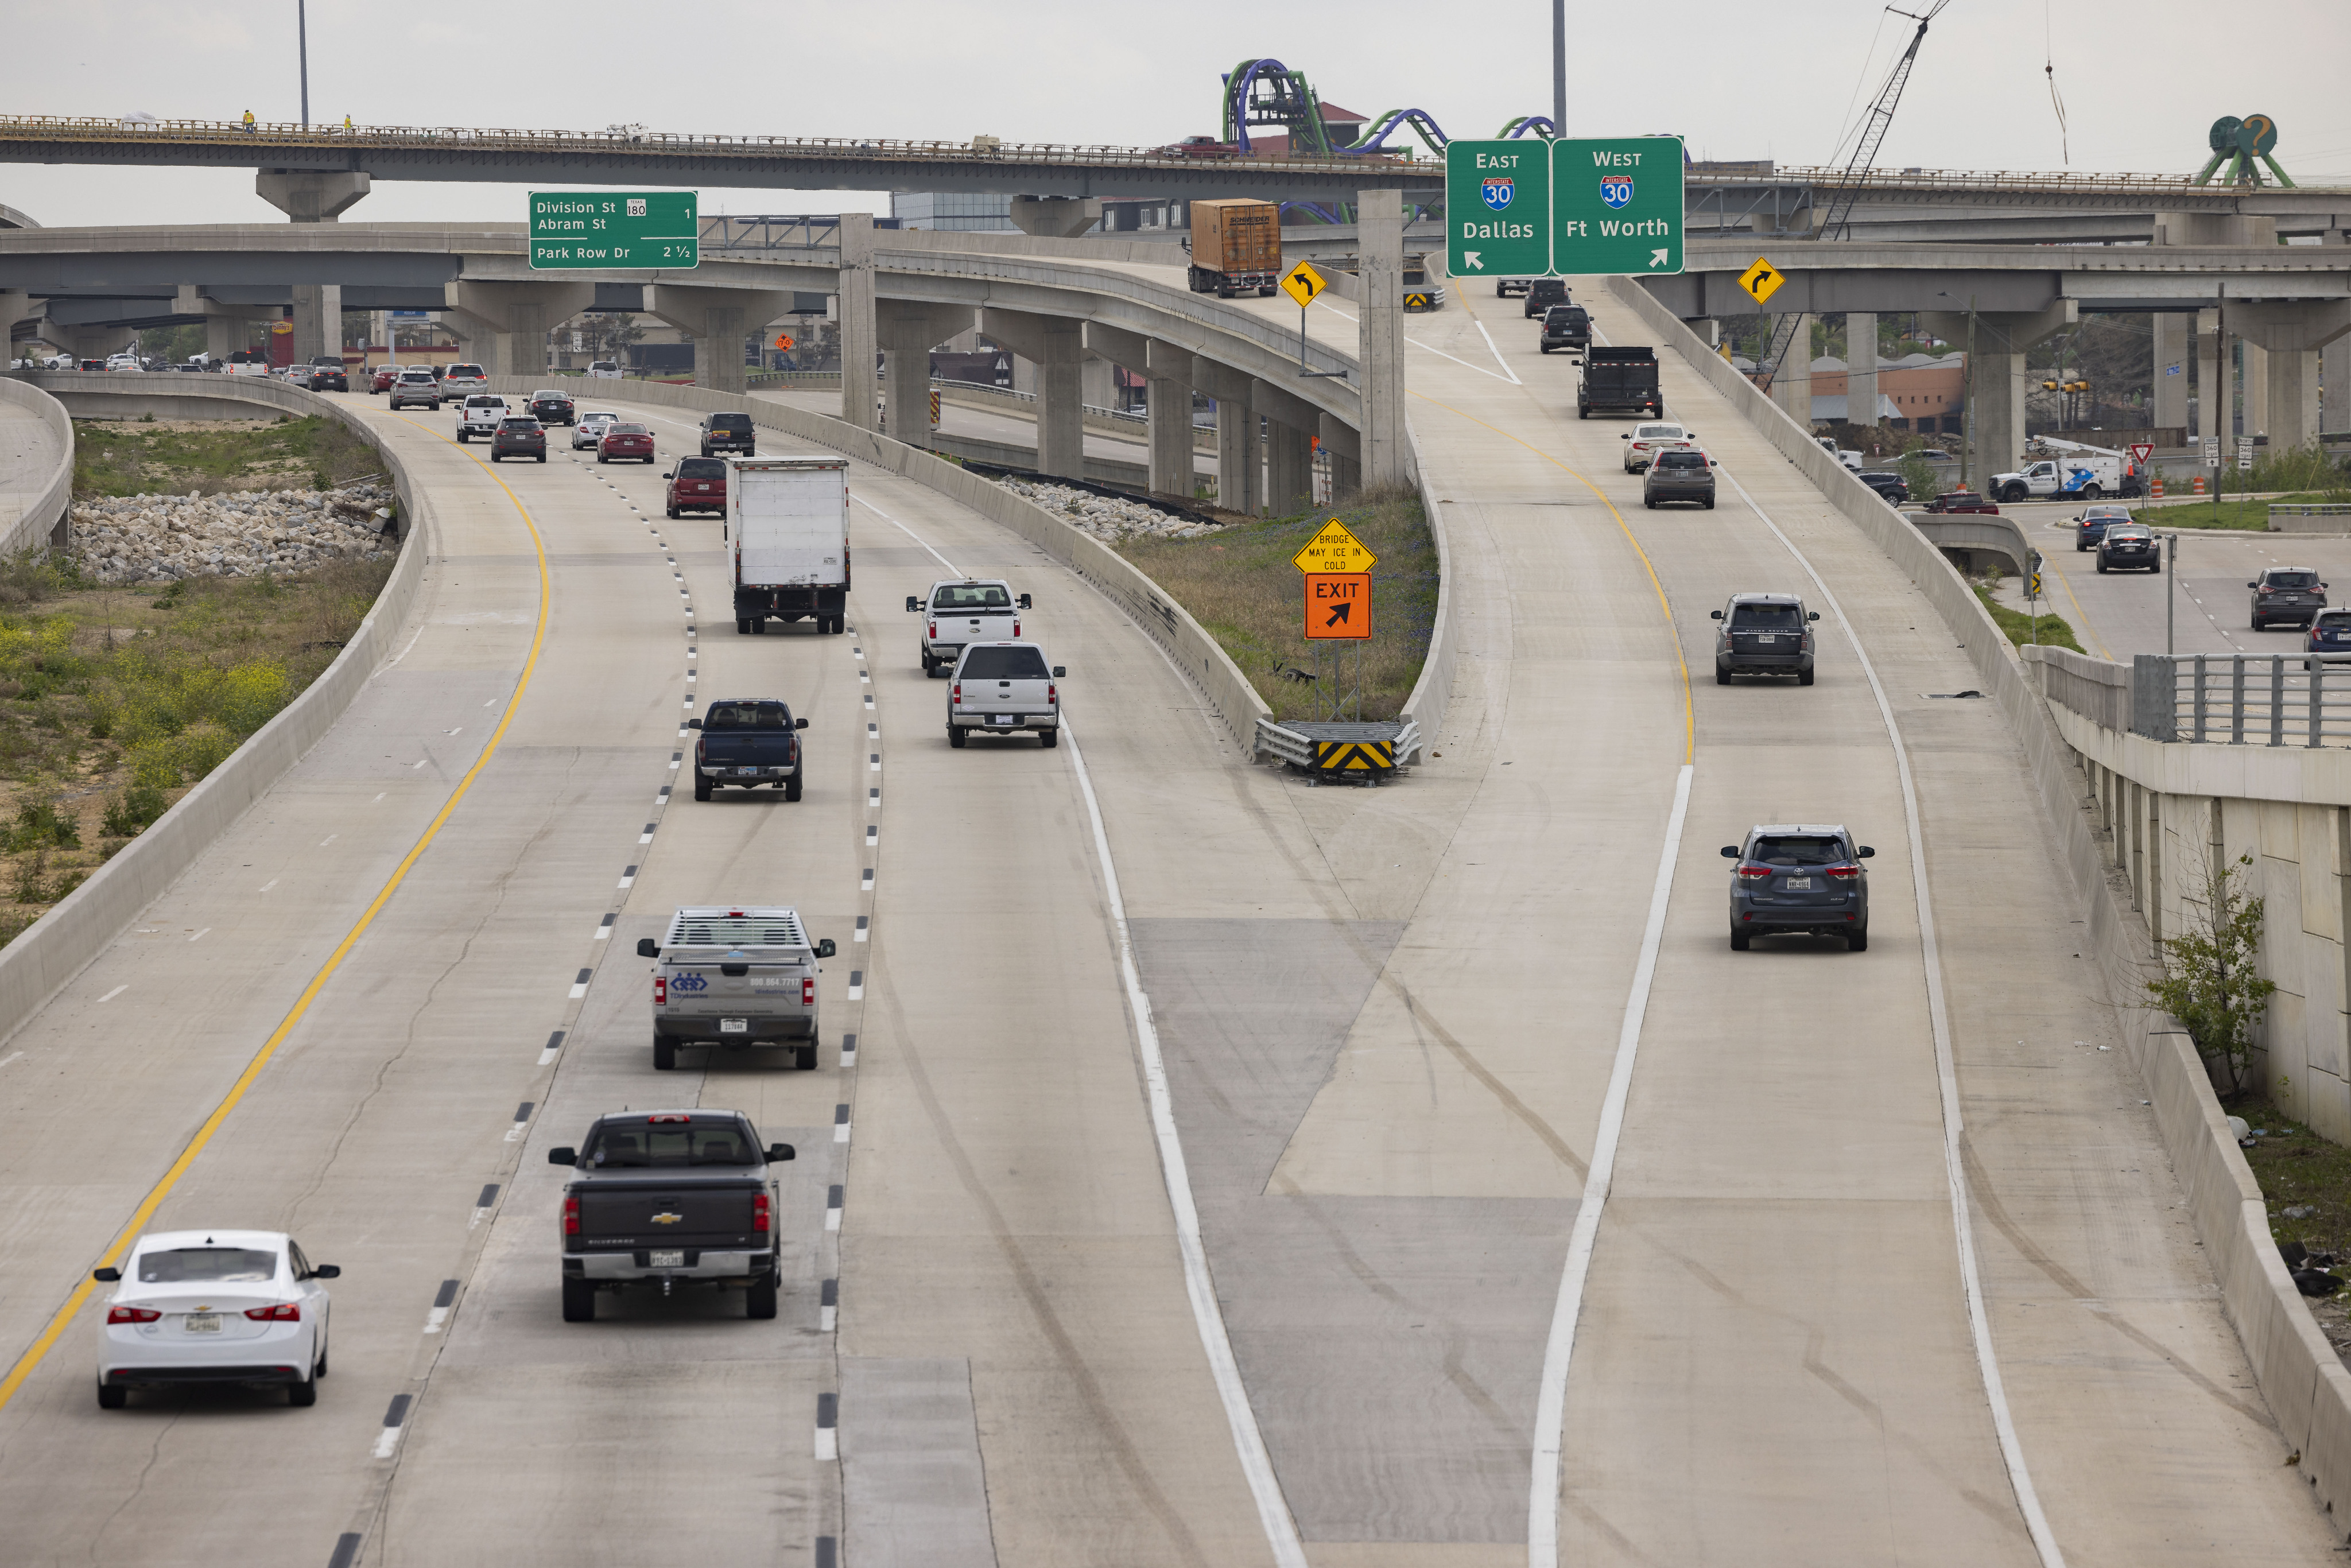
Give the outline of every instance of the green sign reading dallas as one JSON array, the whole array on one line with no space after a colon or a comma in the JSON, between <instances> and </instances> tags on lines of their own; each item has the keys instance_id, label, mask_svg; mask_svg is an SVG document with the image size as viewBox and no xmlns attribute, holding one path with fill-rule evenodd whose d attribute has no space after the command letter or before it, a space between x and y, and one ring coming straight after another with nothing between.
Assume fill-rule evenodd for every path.
<instances>
[{"instance_id":1,"label":"green sign reading dallas","mask_svg":"<svg viewBox=\"0 0 2351 1568\"><path fill-rule=\"evenodd\" d=\"M533 192L528 195L530 265L533 269L688 269L699 266L696 193Z\"/></svg>"},{"instance_id":2,"label":"green sign reading dallas","mask_svg":"<svg viewBox=\"0 0 2351 1568\"><path fill-rule=\"evenodd\" d=\"M1610 139L1457 141L1447 145L1447 267L1453 276L1505 277L1604 274L1672 275L1683 271L1684 160L1682 141L1671 136Z\"/></svg>"}]
</instances>

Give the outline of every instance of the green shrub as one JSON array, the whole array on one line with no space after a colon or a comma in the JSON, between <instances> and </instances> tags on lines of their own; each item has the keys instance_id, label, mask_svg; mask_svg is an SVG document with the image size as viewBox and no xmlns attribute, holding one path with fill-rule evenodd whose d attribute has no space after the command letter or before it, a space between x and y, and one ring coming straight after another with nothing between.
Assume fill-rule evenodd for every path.
<instances>
[{"instance_id":1,"label":"green shrub","mask_svg":"<svg viewBox=\"0 0 2351 1568\"><path fill-rule=\"evenodd\" d=\"M68 848L79 847L80 841L77 826L71 819L58 812L54 803L47 800L28 800L19 805L14 827L7 831L5 847L14 852L51 847Z\"/></svg>"},{"instance_id":2,"label":"green shrub","mask_svg":"<svg viewBox=\"0 0 2351 1568\"><path fill-rule=\"evenodd\" d=\"M169 801L163 789L151 784L134 783L107 805L103 823L103 831L111 837L125 838L134 836L159 818L168 809Z\"/></svg>"}]
</instances>

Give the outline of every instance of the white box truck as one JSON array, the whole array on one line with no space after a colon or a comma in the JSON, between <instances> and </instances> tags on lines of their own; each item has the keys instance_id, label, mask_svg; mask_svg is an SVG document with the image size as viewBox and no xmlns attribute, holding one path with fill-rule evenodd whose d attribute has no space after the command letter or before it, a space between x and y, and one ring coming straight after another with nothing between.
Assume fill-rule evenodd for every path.
<instances>
[{"instance_id":1,"label":"white box truck","mask_svg":"<svg viewBox=\"0 0 2351 1568\"><path fill-rule=\"evenodd\" d=\"M737 633L764 633L768 621L794 622L813 617L820 634L842 632L851 575L846 459L810 457L729 456L725 535L734 566L734 608Z\"/></svg>"}]
</instances>

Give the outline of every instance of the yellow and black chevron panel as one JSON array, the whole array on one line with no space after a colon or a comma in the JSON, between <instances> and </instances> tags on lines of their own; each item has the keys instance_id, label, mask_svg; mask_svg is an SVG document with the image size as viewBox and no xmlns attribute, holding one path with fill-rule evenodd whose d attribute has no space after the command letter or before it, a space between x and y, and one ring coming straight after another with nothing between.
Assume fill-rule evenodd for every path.
<instances>
[{"instance_id":1,"label":"yellow and black chevron panel","mask_svg":"<svg viewBox=\"0 0 2351 1568\"><path fill-rule=\"evenodd\" d=\"M1395 749L1393 741L1316 741L1314 768L1319 771L1392 771L1395 767Z\"/></svg>"}]
</instances>

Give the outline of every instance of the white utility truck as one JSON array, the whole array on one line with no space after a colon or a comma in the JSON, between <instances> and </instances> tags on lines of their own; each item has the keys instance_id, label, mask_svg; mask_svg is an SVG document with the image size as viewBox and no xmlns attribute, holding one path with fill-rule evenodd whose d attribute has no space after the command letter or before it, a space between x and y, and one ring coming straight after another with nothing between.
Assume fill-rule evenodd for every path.
<instances>
[{"instance_id":1,"label":"white utility truck","mask_svg":"<svg viewBox=\"0 0 2351 1568\"><path fill-rule=\"evenodd\" d=\"M2033 439L2026 455L2027 464L2021 471L1994 475L1987 491L1997 502L2016 503L2033 498L2097 501L2109 495L2133 498L2144 493L2147 474L2128 454L2042 435Z\"/></svg>"},{"instance_id":2,"label":"white utility truck","mask_svg":"<svg viewBox=\"0 0 2351 1568\"><path fill-rule=\"evenodd\" d=\"M954 667L964 647L974 643L1017 640L1021 635L1019 612L1031 608L1029 594L1014 595L1004 580L965 579L935 582L925 596L906 598L905 611L924 616L917 649L926 678Z\"/></svg>"},{"instance_id":3,"label":"white utility truck","mask_svg":"<svg viewBox=\"0 0 2351 1568\"><path fill-rule=\"evenodd\" d=\"M851 572L846 459L809 457L729 456L724 536L732 556L734 610L737 633L763 633L769 620L791 622L812 617L820 634L842 632Z\"/></svg>"}]
</instances>

